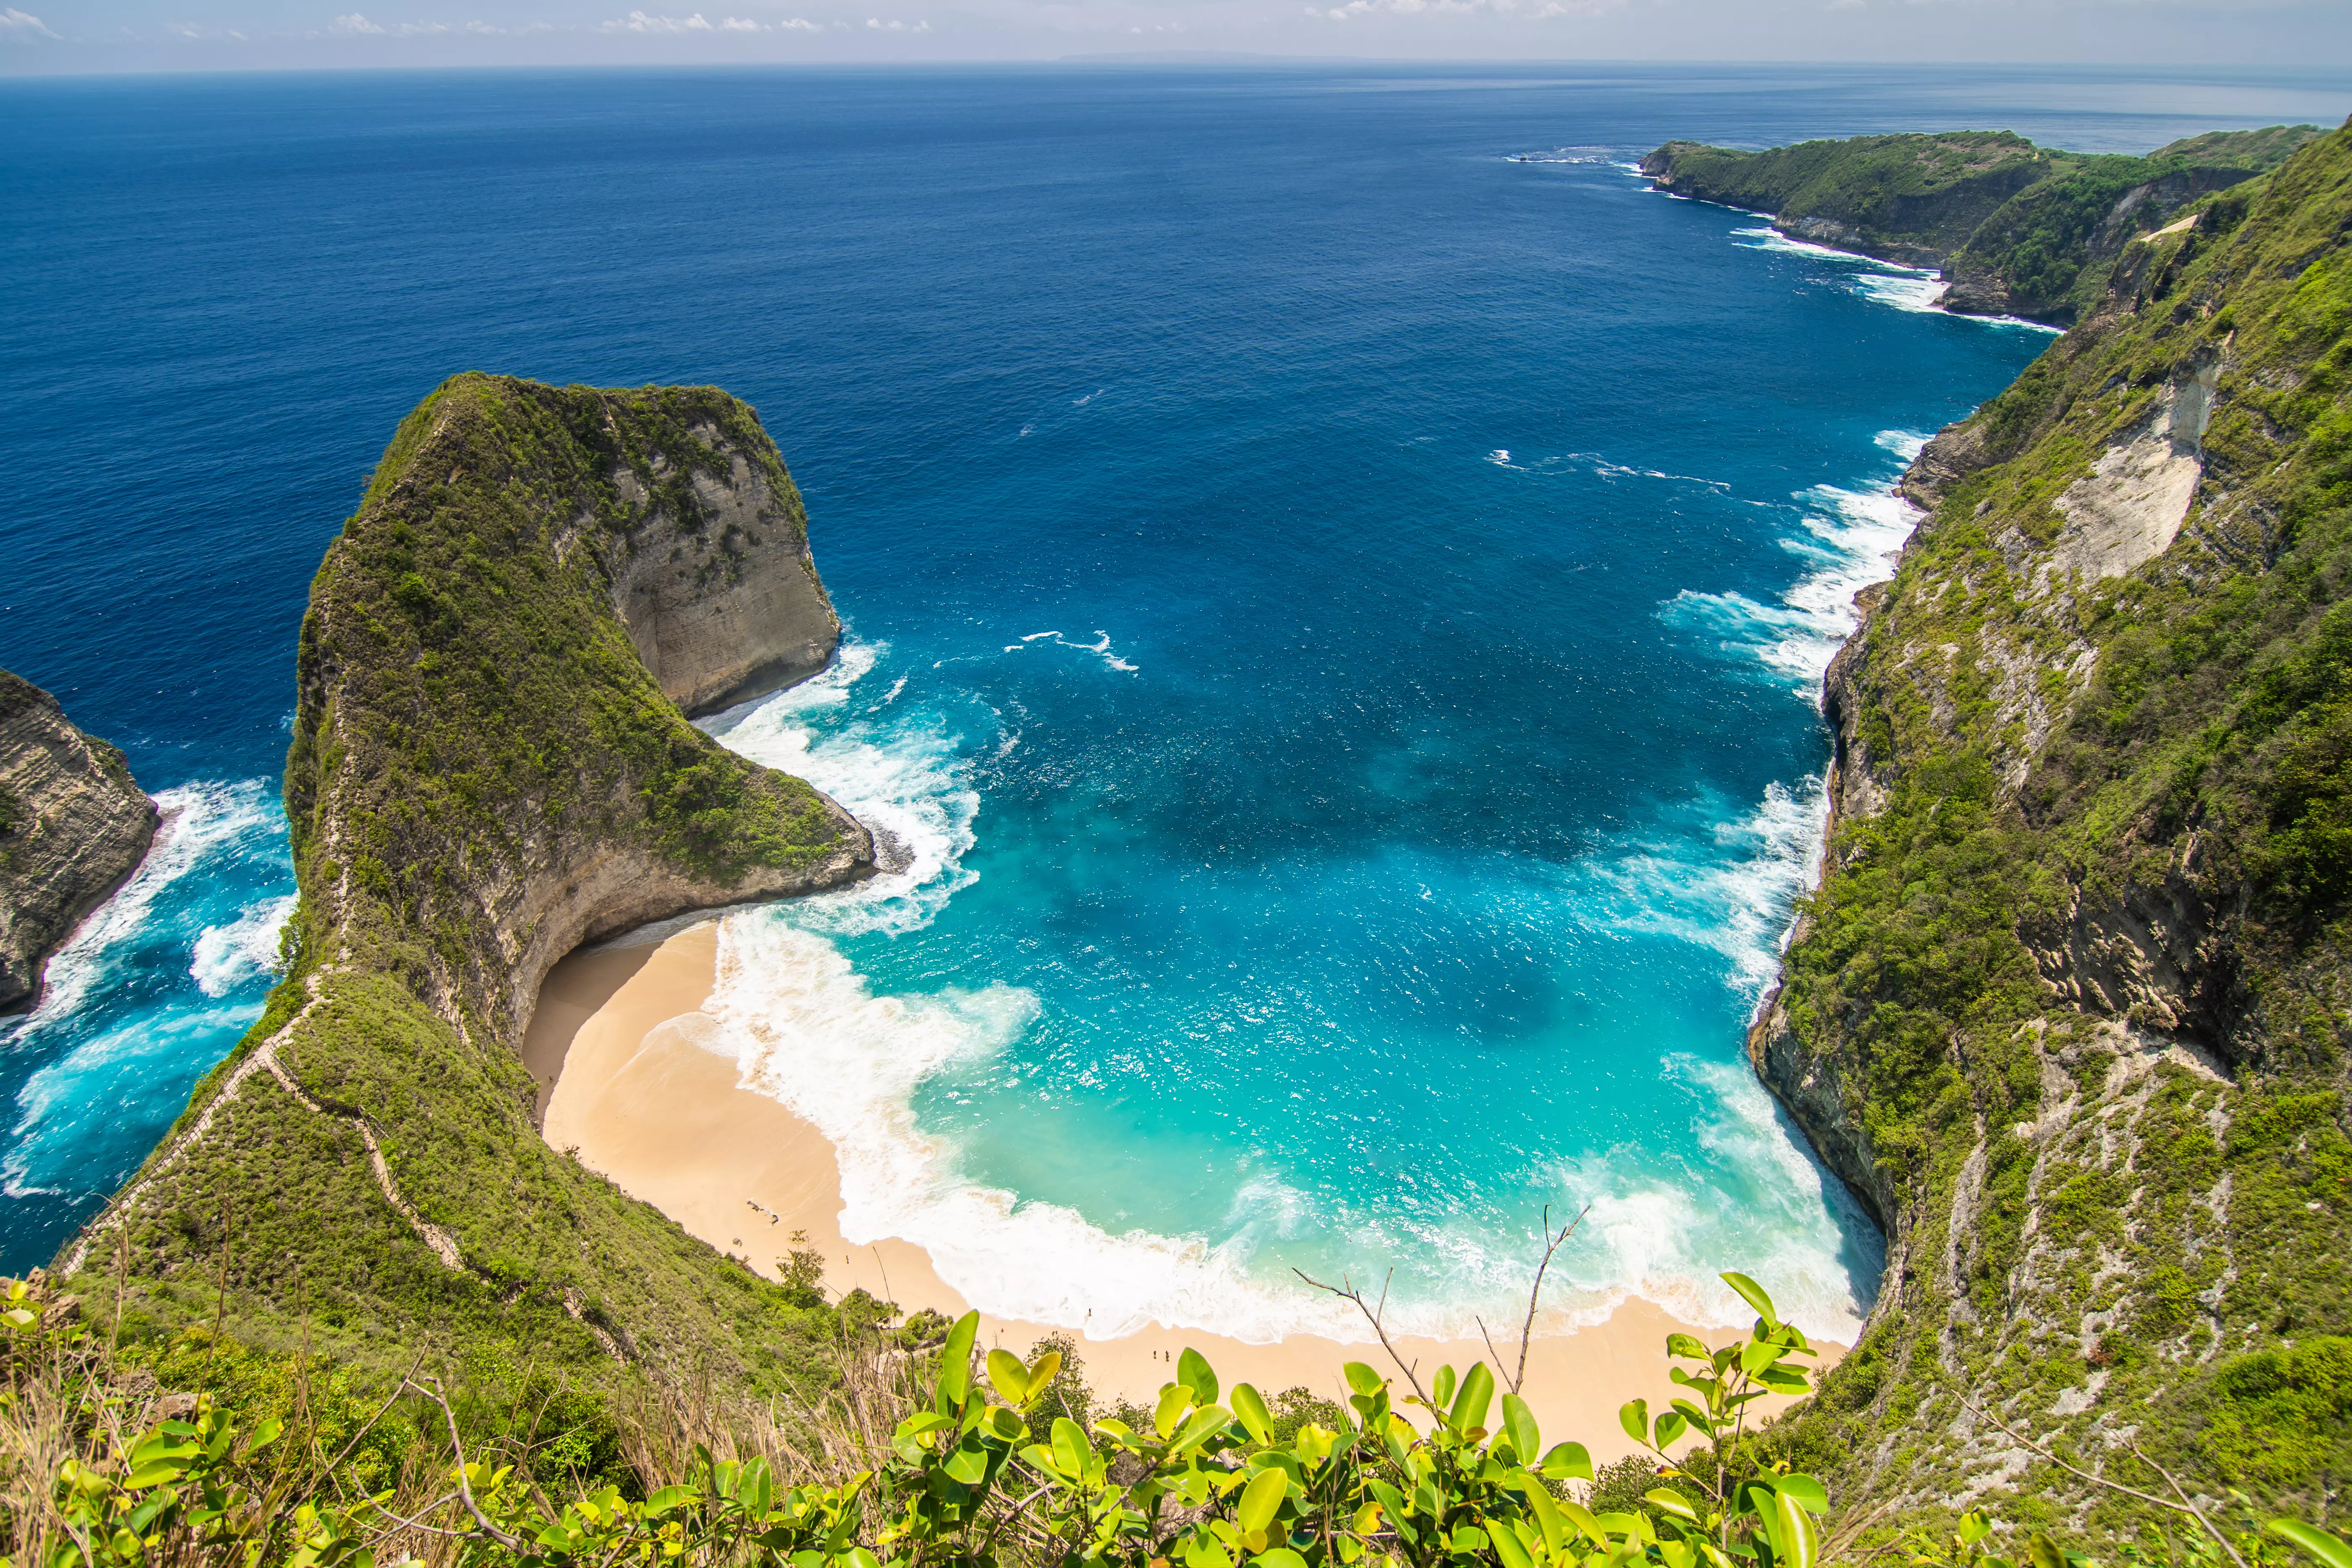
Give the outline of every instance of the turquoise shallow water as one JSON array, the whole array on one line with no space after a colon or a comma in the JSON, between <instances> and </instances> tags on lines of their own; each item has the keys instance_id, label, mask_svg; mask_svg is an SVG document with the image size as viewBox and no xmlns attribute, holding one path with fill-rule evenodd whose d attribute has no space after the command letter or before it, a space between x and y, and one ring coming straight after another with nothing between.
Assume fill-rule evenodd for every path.
<instances>
[{"instance_id":1,"label":"turquoise shallow water","mask_svg":"<svg viewBox=\"0 0 2352 1568\"><path fill-rule=\"evenodd\" d=\"M1880 1245L1747 1074L1738 1043L1817 845L1825 743L1811 695L1847 611L1908 523L1884 489L1919 438L2007 382L2046 338L1927 311L1925 279L1778 242L1745 216L1650 195L1624 160L1673 134L1744 141L1986 121L2078 146L2142 148L2199 129L2315 114L2329 83L1953 72L1376 69L1086 70L399 76L0 85L0 200L44 220L0 234L16 325L0 349L0 661L55 688L175 811L173 837L61 968L43 1012L0 1028L0 1267L38 1262L121 1180L257 1009L289 885L273 787L304 584L397 417L442 375L467 366L602 383L715 380L755 402L806 489L819 563L852 631L835 671L710 726L739 750L805 772L887 834L904 868L849 895L730 921L719 1009L748 1068L841 1143L851 1237L908 1236L978 1304L1109 1332L1146 1317L1256 1336L1330 1321L1289 1274L1394 1271L1401 1310L1435 1328L1520 1293L1540 1211L1594 1205L1563 1267L1562 1309L1591 1314L1633 1292L1704 1321L1730 1313L1711 1276L1744 1268L1827 1334L1867 1306Z\"/></svg>"}]
</instances>

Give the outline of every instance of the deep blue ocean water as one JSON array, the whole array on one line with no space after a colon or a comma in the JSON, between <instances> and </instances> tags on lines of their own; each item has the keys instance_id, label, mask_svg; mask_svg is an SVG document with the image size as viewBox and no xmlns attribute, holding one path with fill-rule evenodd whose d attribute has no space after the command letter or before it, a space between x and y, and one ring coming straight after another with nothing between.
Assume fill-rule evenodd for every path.
<instances>
[{"instance_id":1,"label":"deep blue ocean water","mask_svg":"<svg viewBox=\"0 0 2352 1568\"><path fill-rule=\"evenodd\" d=\"M714 381L756 405L805 489L818 563L851 631L834 672L710 727L746 752L801 769L917 852L914 868L845 897L731 920L715 1009L749 1071L827 1130L844 1152L847 1235L918 1239L977 1304L1109 1331L1146 1317L1256 1335L1327 1321L1287 1274L1395 1271L1404 1312L1431 1327L1522 1289L1539 1214L1592 1204L1560 1304L1588 1313L1636 1292L1702 1321L1731 1314L1710 1277L1744 1268L1823 1332L1848 1331L1874 1290L1880 1243L1748 1075L1739 1041L1817 847L1825 743L1812 696L1854 587L1881 575L1909 520L1884 489L1916 441L2007 383L2047 335L1930 312L1924 278L1777 241L1746 216L1649 194L1626 163L1670 135L1742 142L1948 125L2003 126L2074 148L2135 151L2205 129L2342 114L2339 81L1956 70L1267 67L308 76L0 83L0 663L55 689L175 814L163 848L62 960L42 1011L0 1027L0 1268L41 1262L130 1171L258 1008L290 887L275 791L305 584L399 416L444 375L468 367L599 384Z\"/></svg>"}]
</instances>

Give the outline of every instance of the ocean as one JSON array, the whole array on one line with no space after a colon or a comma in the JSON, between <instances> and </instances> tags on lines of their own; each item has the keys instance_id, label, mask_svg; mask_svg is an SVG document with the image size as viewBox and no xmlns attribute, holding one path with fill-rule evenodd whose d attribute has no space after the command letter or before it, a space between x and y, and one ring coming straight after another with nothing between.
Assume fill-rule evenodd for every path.
<instances>
[{"instance_id":1,"label":"ocean","mask_svg":"<svg viewBox=\"0 0 2352 1568\"><path fill-rule=\"evenodd\" d=\"M845 893L730 918L712 1008L751 1079L822 1127L842 1152L846 1237L916 1240L974 1305L1108 1335L1151 1321L1261 1339L1344 1323L1297 1275L1389 1280L1401 1321L1443 1331L1523 1296L1544 1216L1588 1215L1555 1269L1557 1311L1587 1321L1637 1295L1703 1324L1740 1315L1717 1272L1752 1273L1811 1331L1847 1337L1874 1292L1884 1244L1750 1075L1741 1041L1819 847L1828 742L1815 706L1821 670L1913 520L1886 487L1923 438L2009 382L2050 335L1937 312L1927 276L1779 240L1753 216L1650 193L1631 161L1669 136L1739 142L1949 126L2008 127L2069 148L2134 151L2213 128L2338 115L2337 83L2292 77L1958 69L1326 65L308 75L0 82L0 245L10 310L0 370L0 663L57 691L77 721L122 745L172 823L148 866L57 962L42 1009L0 1026L0 1268L41 1263L132 1169L260 1008L292 890L276 794L305 586L398 418L443 376L467 368L604 384L709 381L755 404L805 491L817 563L849 629L835 668L798 689L706 721L727 745L810 777L908 851L908 868Z\"/></svg>"}]
</instances>

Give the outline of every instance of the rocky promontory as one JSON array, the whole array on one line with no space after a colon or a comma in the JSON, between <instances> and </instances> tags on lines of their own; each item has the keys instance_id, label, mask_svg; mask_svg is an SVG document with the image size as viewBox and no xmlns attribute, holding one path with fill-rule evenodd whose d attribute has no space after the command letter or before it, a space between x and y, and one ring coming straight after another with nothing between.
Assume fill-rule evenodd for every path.
<instances>
[{"instance_id":1,"label":"rocky promontory","mask_svg":"<svg viewBox=\"0 0 2352 1568\"><path fill-rule=\"evenodd\" d=\"M1939 269L1949 285L1941 304L1958 313L2018 316L2053 325L2069 325L2103 293L2106 270L2128 245L2170 223L2189 204L2270 170L2320 133L2316 126L2275 126L2258 131L2213 132L2166 145L2145 156L2094 155L2044 148L2011 132L1964 132L1813 141L1755 152L1673 141L1646 155L1640 167L1664 191L1763 214L1793 237L1911 267Z\"/></svg>"},{"instance_id":2,"label":"rocky promontory","mask_svg":"<svg viewBox=\"0 0 2352 1568\"><path fill-rule=\"evenodd\" d=\"M2001 395L1928 444L1903 484L1927 513L1826 678L1833 816L1822 873L1748 1043L1757 1071L1888 1235L1887 1269L1865 1336L1779 1438L1828 1468L1850 1507L1897 1521L1967 1505L2107 1539L2128 1538L2157 1515L2083 1472L2162 1478L2210 1500L2242 1491L2263 1511L2326 1518L2352 1453L2341 1374L2352 1352L2352 534L2340 371L2352 317L2352 129L2305 144L2272 174L2207 197L2112 260L2086 315Z\"/></svg>"},{"instance_id":3,"label":"rocky promontory","mask_svg":"<svg viewBox=\"0 0 2352 1568\"><path fill-rule=\"evenodd\" d=\"M37 999L46 962L80 921L122 885L142 862L156 831L157 809L134 782L120 750L77 729L50 693L0 669L0 1014L28 1009Z\"/></svg>"},{"instance_id":4,"label":"rocky promontory","mask_svg":"<svg viewBox=\"0 0 2352 1568\"><path fill-rule=\"evenodd\" d=\"M137 1311L168 1321L185 1314L183 1277L223 1278L249 1335L267 1341L305 1317L345 1355L373 1361L426 1322L458 1344L524 1346L538 1363L597 1376L646 1360L753 1387L773 1368L773 1289L541 1141L519 1048L546 970L580 942L680 911L818 890L870 874L871 838L845 811L805 783L725 752L685 717L822 668L839 626L814 568L797 489L751 409L714 387L599 390L468 374L445 383L400 425L357 510L324 557L301 627L285 795L299 893L287 974L247 1041L196 1089L187 1112L134 1180L61 1259L62 1269L121 1268Z\"/></svg>"}]
</instances>

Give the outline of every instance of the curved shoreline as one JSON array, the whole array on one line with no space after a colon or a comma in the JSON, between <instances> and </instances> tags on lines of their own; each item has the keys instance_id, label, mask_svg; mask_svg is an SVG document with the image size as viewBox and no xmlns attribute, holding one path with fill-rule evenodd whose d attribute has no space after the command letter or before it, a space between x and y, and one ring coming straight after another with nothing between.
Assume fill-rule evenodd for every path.
<instances>
[{"instance_id":1,"label":"curved shoreline","mask_svg":"<svg viewBox=\"0 0 2352 1568\"><path fill-rule=\"evenodd\" d=\"M713 988L718 926L709 920L674 933L572 953L549 971L523 1050L525 1065L541 1087L542 1136L708 1243L772 1279L796 1231L824 1258L829 1294L861 1288L909 1311L927 1307L955 1316L967 1306L919 1247L898 1239L854 1248L839 1234L840 1194L834 1150L821 1133L774 1100L740 1087L734 1057L708 1047L719 1026L701 1011ZM1585 1442L1600 1464L1632 1451L1615 1416L1620 1404L1640 1396L1658 1403L1673 1394L1664 1344L1669 1331L1721 1337L1677 1321L1647 1301L1631 1300L1599 1325L1533 1341L1525 1394L1548 1433ZM1168 1379L1177 1352L1198 1348L1226 1380L1249 1380L1269 1394L1298 1385L1328 1397L1343 1396L1342 1363L1381 1361L1378 1347L1297 1335L1270 1345L1159 1325L1118 1339L983 1315L982 1343L1022 1351L1050 1332L1077 1336L1086 1378L1099 1398L1149 1401ZM1399 1339L1399 1352L1417 1364L1466 1364L1487 1354L1476 1342ZM1822 1343L1825 1363L1843 1348Z\"/></svg>"}]
</instances>

